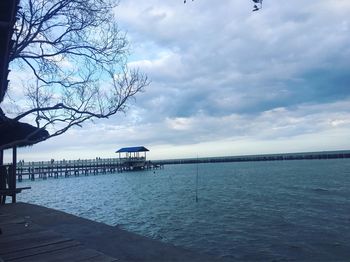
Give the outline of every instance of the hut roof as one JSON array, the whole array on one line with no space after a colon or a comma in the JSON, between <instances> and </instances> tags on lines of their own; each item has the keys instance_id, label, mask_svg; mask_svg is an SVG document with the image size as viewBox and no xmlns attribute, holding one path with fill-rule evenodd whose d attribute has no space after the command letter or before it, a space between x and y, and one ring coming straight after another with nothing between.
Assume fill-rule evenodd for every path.
<instances>
[{"instance_id":1,"label":"hut roof","mask_svg":"<svg viewBox=\"0 0 350 262\"><path fill-rule=\"evenodd\" d=\"M2 119L0 119L0 147L14 142L24 140L20 143L16 146L27 146L32 145L48 137L49 135L48 131L38 128L26 123L24 123L2 116ZM4 149L12 147L13 146L9 146Z\"/></svg>"},{"instance_id":2,"label":"hut roof","mask_svg":"<svg viewBox=\"0 0 350 262\"><path fill-rule=\"evenodd\" d=\"M118 153L127 153L140 152L144 152L149 151L148 149L142 146L137 146L139 147L128 147L122 148L115 152Z\"/></svg>"}]
</instances>

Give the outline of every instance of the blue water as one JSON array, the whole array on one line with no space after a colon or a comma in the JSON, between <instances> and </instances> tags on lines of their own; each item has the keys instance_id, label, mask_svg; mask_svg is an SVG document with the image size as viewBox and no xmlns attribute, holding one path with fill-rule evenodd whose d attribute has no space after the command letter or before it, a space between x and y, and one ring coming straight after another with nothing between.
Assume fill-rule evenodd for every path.
<instances>
[{"instance_id":1,"label":"blue water","mask_svg":"<svg viewBox=\"0 0 350 262\"><path fill-rule=\"evenodd\" d=\"M84 177L76 177L22 182L21 186L28 185L33 188L19 195L18 200L42 205L115 226L163 241L194 250L234 260L287 260L342 261L350 259L350 159L337 159L335 160L314 160L201 164L197 165L167 165L163 170L121 173ZM198 202L195 201L197 167L198 169Z\"/></svg>"}]
</instances>

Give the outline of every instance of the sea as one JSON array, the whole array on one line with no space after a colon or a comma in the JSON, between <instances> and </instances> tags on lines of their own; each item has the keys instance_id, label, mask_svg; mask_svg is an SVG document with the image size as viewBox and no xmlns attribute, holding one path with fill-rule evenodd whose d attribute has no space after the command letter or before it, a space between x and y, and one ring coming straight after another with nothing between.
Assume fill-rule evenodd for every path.
<instances>
[{"instance_id":1,"label":"sea","mask_svg":"<svg viewBox=\"0 0 350 262\"><path fill-rule=\"evenodd\" d=\"M21 182L19 186L31 186L32 190L27 190L18 195L18 201L32 203L41 205L114 226L181 247L235 261L350 261L350 159L331 159L329 160L306 160L220 163L165 165L164 169L106 174L54 179Z\"/></svg>"}]
</instances>

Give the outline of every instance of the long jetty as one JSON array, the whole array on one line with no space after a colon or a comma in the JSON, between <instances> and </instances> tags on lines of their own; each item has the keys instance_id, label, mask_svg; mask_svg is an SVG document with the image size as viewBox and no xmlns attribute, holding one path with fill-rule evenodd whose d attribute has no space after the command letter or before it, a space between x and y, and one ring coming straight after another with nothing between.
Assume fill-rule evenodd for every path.
<instances>
[{"instance_id":1,"label":"long jetty","mask_svg":"<svg viewBox=\"0 0 350 262\"><path fill-rule=\"evenodd\" d=\"M83 176L120 172L136 170L145 170L161 168L163 165L156 164L150 161L147 161L143 158L103 158L95 158L97 159L77 160L62 160L58 161L54 160L49 161L27 162L20 161L17 165L16 170L16 174L18 181L22 181L23 178L27 178L34 181L37 178L45 179L50 178L54 178L76 176L85 175Z\"/></svg>"},{"instance_id":2,"label":"long jetty","mask_svg":"<svg viewBox=\"0 0 350 262\"><path fill-rule=\"evenodd\" d=\"M208 163L235 162L239 162L272 161L295 160L300 160L335 159L350 158L350 150L346 150L342 151L334 151L314 152L292 153L269 154L253 155L234 156L212 157L193 158L179 159L173 159L161 160L153 161L154 164L162 165L177 164L185 164Z\"/></svg>"}]
</instances>

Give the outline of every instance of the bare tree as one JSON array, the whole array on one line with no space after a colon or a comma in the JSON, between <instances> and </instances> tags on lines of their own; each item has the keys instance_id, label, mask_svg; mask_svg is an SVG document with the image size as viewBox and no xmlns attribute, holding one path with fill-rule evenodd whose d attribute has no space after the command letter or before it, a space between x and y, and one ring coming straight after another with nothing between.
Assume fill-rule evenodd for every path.
<instances>
[{"instance_id":1,"label":"bare tree","mask_svg":"<svg viewBox=\"0 0 350 262\"><path fill-rule=\"evenodd\" d=\"M10 56L12 70L22 70L26 72L31 72L32 78L28 80L23 88L28 102L13 120L17 121L24 118L35 123L38 128L45 128L51 133L47 138L63 134L70 128L74 126L80 126L84 121L102 118L107 118L119 112L123 112L127 107L127 102L149 84L148 78L137 70L129 70L127 66L128 50L128 44L125 33L119 31L113 12L118 3L111 0L21 0L14 36L14 43Z\"/></svg>"}]
</instances>

